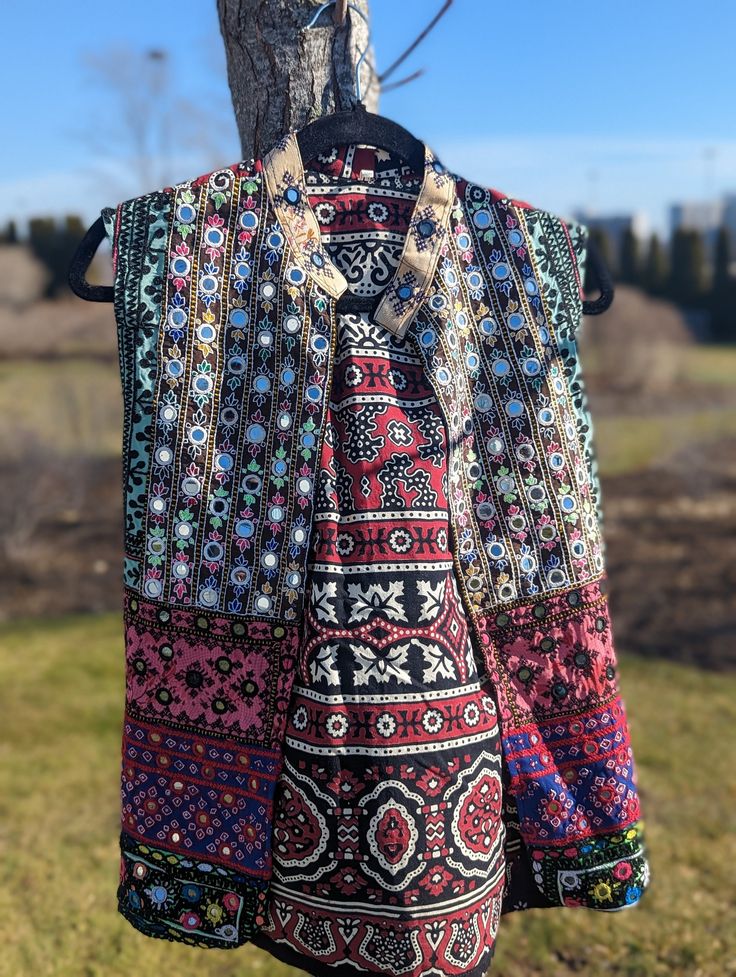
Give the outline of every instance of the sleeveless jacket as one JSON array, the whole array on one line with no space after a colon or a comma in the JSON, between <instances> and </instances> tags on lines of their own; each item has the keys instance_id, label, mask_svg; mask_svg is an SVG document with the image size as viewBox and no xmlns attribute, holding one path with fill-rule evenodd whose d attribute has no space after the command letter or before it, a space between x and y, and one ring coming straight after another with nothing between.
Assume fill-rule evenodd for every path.
<instances>
[{"instance_id":1,"label":"sleeveless jacket","mask_svg":"<svg viewBox=\"0 0 736 977\"><path fill-rule=\"evenodd\" d=\"M290 131L262 158L243 161L101 210L113 251L114 301L123 397L124 613L126 692L122 750L119 911L145 934L211 947L240 946L257 932L270 877L273 801L292 682L302 665L299 641L325 407L330 397L337 304L349 285L326 251L309 199L296 134ZM518 817L507 824L507 896L503 910L563 906L615 911L637 903L650 879L627 716L620 692L608 600L601 500L591 420L576 342L581 317L588 228L456 176L425 146L424 177L395 274L383 293L373 319L400 337L412 330L447 426L452 556L473 639L495 685L504 762ZM206 663L211 694L205 709L184 694L188 662ZM205 891L208 913L192 912Z\"/></svg>"}]
</instances>

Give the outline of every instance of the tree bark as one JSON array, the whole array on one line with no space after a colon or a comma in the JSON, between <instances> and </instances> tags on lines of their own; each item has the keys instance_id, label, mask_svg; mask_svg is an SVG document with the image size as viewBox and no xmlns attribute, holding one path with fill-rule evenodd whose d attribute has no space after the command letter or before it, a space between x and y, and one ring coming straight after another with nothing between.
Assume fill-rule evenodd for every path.
<instances>
[{"instance_id":1,"label":"tree bark","mask_svg":"<svg viewBox=\"0 0 736 977\"><path fill-rule=\"evenodd\" d=\"M320 5L303 0L217 0L220 27L226 49L228 78L241 142L242 158L246 160L263 155L288 129L298 129L319 116L350 107L355 102L355 65L369 41L368 26L360 15L348 7L345 25L338 27L333 22L334 5L323 10L314 28L305 29ZM361 67L362 100L370 111L377 111L379 84L372 67L373 56L370 48ZM368 0L352 0L365 14L369 17Z\"/></svg>"}]
</instances>

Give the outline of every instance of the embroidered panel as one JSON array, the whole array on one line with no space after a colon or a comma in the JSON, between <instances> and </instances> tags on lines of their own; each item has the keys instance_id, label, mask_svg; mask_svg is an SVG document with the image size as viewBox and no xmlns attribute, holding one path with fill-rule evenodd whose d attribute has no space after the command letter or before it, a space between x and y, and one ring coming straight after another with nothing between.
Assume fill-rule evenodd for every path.
<instances>
[{"instance_id":1,"label":"embroidered panel","mask_svg":"<svg viewBox=\"0 0 736 977\"><path fill-rule=\"evenodd\" d=\"M581 905L603 910L620 909L637 902L649 879L633 754L624 702L620 694L604 578L580 588L532 603L518 603L492 615L481 615L476 619L477 632L498 697L504 754L509 773L509 790L516 799L521 836L532 854L534 878L552 904Z\"/></svg>"},{"instance_id":2,"label":"embroidered panel","mask_svg":"<svg viewBox=\"0 0 736 977\"><path fill-rule=\"evenodd\" d=\"M605 560L604 514L595 443L595 429L589 406L584 374L578 350L578 339L584 322L581 289L585 271L588 233L586 226L574 223L568 224L553 215L540 211L531 211L522 215L529 244L530 259L534 265L541 284L540 294L549 311L552 339L556 341L567 388L575 410L579 436L583 445L585 463L590 474L590 490L601 532L601 551Z\"/></svg>"},{"instance_id":3,"label":"embroidered panel","mask_svg":"<svg viewBox=\"0 0 736 977\"><path fill-rule=\"evenodd\" d=\"M186 609L149 601L126 588L124 607L126 671L126 692L121 771L121 865L118 892L118 910L145 934L205 946L232 947L250 939L262 915L271 874L271 830L275 785L283 760L281 749L298 647L298 627L198 609Z\"/></svg>"},{"instance_id":4,"label":"embroidered panel","mask_svg":"<svg viewBox=\"0 0 736 977\"><path fill-rule=\"evenodd\" d=\"M304 272L293 262L282 230L264 205L262 178L258 172L236 179L233 170L219 170L203 182L179 185L173 201L174 217L169 255L156 407L153 476L155 480L146 515L142 592L150 598L294 621L302 595L317 446L321 428L331 348L331 329L324 297L316 291L303 294Z\"/></svg>"},{"instance_id":5,"label":"embroidered panel","mask_svg":"<svg viewBox=\"0 0 736 977\"><path fill-rule=\"evenodd\" d=\"M528 262L517 209L505 200L480 202L475 191L468 221L460 207L452 213L450 242L440 257L438 288L412 326L447 415L451 447L450 472L453 515L465 589L475 611L596 578L603 569L599 526L590 496L590 480L560 361L538 297L539 288ZM484 235L473 233L483 212Z\"/></svg>"},{"instance_id":6,"label":"embroidered panel","mask_svg":"<svg viewBox=\"0 0 736 977\"><path fill-rule=\"evenodd\" d=\"M414 328L445 413L450 434L450 482L463 590L498 698L504 755L509 771L509 789L517 801L521 837L537 854L532 874L549 904L585 905L599 909L622 908L637 901L648 880L632 755L624 710L615 679L615 663L605 593L605 564L595 499L597 484L572 404L569 373L562 366L553 316L541 297L523 228L527 210L467 184L464 197L466 210L454 210L451 248L440 257L441 285L428 303L434 314L417 318ZM625 864L610 866L610 854L588 856L591 837L627 828L633 832L615 850ZM551 620L542 634L526 627L510 645L502 640L513 609ZM555 617L564 609L575 618L574 625L562 630ZM586 747L585 766L575 770L584 734ZM554 748L555 733L567 737L570 749ZM581 301L567 296L567 310L582 310ZM567 843L567 860L559 860L561 843ZM581 872L572 884L574 861ZM600 635L600 623L608 633L606 642Z\"/></svg>"},{"instance_id":7,"label":"embroidered panel","mask_svg":"<svg viewBox=\"0 0 736 977\"><path fill-rule=\"evenodd\" d=\"M114 247L115 305L124 406L126 569L124 596L126 679L121 796L119 911L144 933L203 946L235 946L249 940L260 919L271 871L270 850L275 782L283 760L284 721L293 678L318 455L332 350L331 312L321 290L299 288L306 281L264 196L260 169L238 165L102 211Z\"/></svg>"}]
</instances>

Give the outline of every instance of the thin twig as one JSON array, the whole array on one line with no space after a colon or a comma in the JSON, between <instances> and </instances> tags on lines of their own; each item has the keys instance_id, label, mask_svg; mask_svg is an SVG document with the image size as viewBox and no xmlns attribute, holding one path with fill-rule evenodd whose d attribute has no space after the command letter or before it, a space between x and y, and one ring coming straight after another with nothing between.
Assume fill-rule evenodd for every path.
<instances>
[{"instance_id":1,"label":"thin twig","mask_svg":"<svg viewBox=\"0 0 736 977\"><path fill-rule=\"evenodd\" d=\"M421 68L398 81L386 85L382 85L382 92L394 89L415 79L423 74L426 68Z\"/></svg>"},{"instance_id":2,"label":"thin twig","mask_svg":"<svg viewBox=\"0 0 736 977\"><path fill-rule=\"evenodd\" d=\"M395 69L418 45L428 34L447 11L452 4L453 0L445 0L444 5L431 21L404 51L382 74L378 76L378 81L383 82Z\"/></svg>"}]
</instances>

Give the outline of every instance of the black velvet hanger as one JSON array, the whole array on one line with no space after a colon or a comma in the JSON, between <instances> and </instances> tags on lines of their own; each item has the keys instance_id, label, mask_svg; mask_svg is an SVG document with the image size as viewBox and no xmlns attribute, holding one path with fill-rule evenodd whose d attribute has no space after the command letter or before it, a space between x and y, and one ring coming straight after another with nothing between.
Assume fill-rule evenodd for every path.
<instances>
[{"instance_id":1,"label":"black velvet hanger","mask_svg":"<svg viewBox=\"0 0 736 977\"><path fill-rule=\"evenodd\" d=\"M99 245L105 236L105 229L103 219L101 215L88 229L81 241L72 259L68 273L68 283L73 292L79 297L88 301L103 302L114 302L114 287L93 285L86 281L85 274Z\"/></svg>"},{"instance_id":2,"label":"black velvet hanger","mask_svg":"<svg viewBox=\"0 0 736 977\"><path fill-rule=\"evenodd\" d=\"M388 150L402 157L417 173L424 174L424 144L402 126L384 116L368 112L363 102L357 102L352 108L320 117L301 128L296 133L302 159L306 161L338 144L360 143Z\"/></svg>"},{"instance_id":3,"label":"black velvet hanger","mask_svg":"<svg viewBox=\"0 0 736 977\"><path fill-rule=\"evenodd\" d=\"M98 247L105 236L103 217L99 217L88 229L79 245L70 265L68 276L69 286L77 296L87 301L102 302L114 302L114 288L109 286L92 285L86 281L85 274ZM609 309L614 297L614 287L610 273L593 238L588 236L588 264L592 270L593 283L602 292L597 299L583 301L583 314L588 315L598 315ZM318 141L316 131L314 136L308 130L317 123L311 123L297 134L303 159L309 159L325 147L313 148ZM328 149L337 141L343 141L338 130L327 130L331 132ZM375 139L362 135L360 137L350 136L351 140L376 145ZM414 167L409 146L407 156L402 150L396 149ZM343 295L339 301L344 302L347 308L354 297ZM357 116L370 117L371 113L361 112ZM315 121L322 122L332 117L328 116ZM324 129L319 135L324 137ZM303 134L305 143L300 140Z\"/></svg>"},{"instance_id":4,"label":"black velvet hanger","mask_svg":"<svg viewBox=\"0 0 736 977\"><path fill-rule=\"evenodd\" d=\"M614 294L613 279L593 237L589 232L587 240L587 254L586 263L593 271L594 285L598 287L601 293L597 299L583 301L583 315L598 315L606 311L613 302Z\"/></svg>"}]
</instances>

